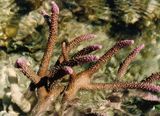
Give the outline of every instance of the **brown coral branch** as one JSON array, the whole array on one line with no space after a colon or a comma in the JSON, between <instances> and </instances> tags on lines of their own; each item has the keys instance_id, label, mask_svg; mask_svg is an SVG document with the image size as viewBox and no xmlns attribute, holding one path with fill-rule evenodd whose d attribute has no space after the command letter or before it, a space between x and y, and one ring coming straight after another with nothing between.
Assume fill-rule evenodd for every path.
<instances>
[{"instance_id":1,"label":"brown coral branch","mask_svg":"<svg viewBox=\"0 0 160 116\"><path fill-rule=\"evenodd\" d=\"M47 97L44 98L38 101L38 102L32 111L30 115L31 116L43 116L45 112L46 112L48 107L53 103L64 89L64 86L62 86L57 84L55 85L54 86L50 91Z\"/></svg>"},{"instance_id":2,"label":"brown coral branch","mask_svg":"<svg viewBox=\"0 0 160 116\"><path fill-rule=\"evenodd\" d=\"M114 55L122 48L126 47L134 43L134 41L132 40L123 40L118 42L109 50L101 57L100 58L95 65L91 67L87 70L83 73L86 73L90 75L94 74L97 70L98 71L99 68L105 63Z\"/></svg>"},{"instance_id":3,"label":"brown coral branch","mask_svg":"<svg viewBox=\"0 0 160 116\"><path fill-rule=\"evenodd\" d=\"M118 82L116 83L106 83L108 84L104 83L106 84L98 83L91 84L86 87L87 89L96 90L97 88L97 90L101 89L99 90L104 89L117 89L115 90L120 89L138 89L150 91L155 92L160 92L160 86L155 85L148 83L141 83L133 82L127 83L121 82L123 83Z\"/></svg>"},{"instance_id":4,"label":"brown coral branch","mask_svg":"<svg viewBox=\"0 0 160 116\"><path fill-rule=\"evenodd\" d=\"M82 35L77 37L67 44L67 52L69 53L73 48L78 46L81 42L88 40L90 40L96 37L94 34L84 34L86 35ZM61 56L59 57L57 63L56 61L56 65L61 64L64 60L63 55L59 55Z\"/></svg>"},{"instance_id":5,"label":"brown coral branch","mask_svg":"<svg viewBox=\"0 0 160 116\"><path fill-rule=\"evenodd\" d=\"M90 53L97 50L101 49L103 47L101 45L95 44L96 45L91 45L84 48L73 55L72 58L82 56Z\"/></svg>"},{"instance_id":6,"label":"brown coral branch","mask_svg":"<svg viewBox=\"0 0 160 116\"><path fill-rule=\"evenodd\" d=\"M160 81L160 72L156 73L155 73L150 76L141 82L144 82L151 83L155 81Z\"/></svg>"},{"instance_id":7,"label":"brown coral branch","mask_svg":"<svg viewBox=\"0 0 160 116\"><path fill-rule=\"evenodd\" d=\"M63 54L64 61L68 61L69 57L68 59L68 54L66 42L62 42L62 56Z\"/></svg>"},{"instance_id":8,"label":"brown coral branch","mask_svg":"<svg viewBox=\"0 0 160 116\"><path fill-rule=\"evenodd\" d=\"M81 65L86 63L95 62L99 59L99 57L92 55L83 55L85 56L80 56L72 59L68 61L63 62L62 64L51 67L51 71L50 69L48 76L47 74L48 77L53 77L54 75L55 74L59 71L65 66L73 67L74 66Z\"/></svg>"},{"instance_id":9,"label":"brown coral branch","mask_svg":"<svg viewBox=\"0 0 160 116\"><path fill-rule=\"evenodd\" d=\"M38 75L42 78L46 76L47 74L48 69L51 58L53 51L54 46L57 39L58 29L58 20L59 8L55 2L52 2L51 15L51 20L50 31L48 40L47 45L47 47L44 53L41 64L40 65L39 72L38 70ZM40 99L46 96L47 96L48 93L44 86L40 87L39 87L38 91L38 95Z\"/></svg>"},{"instance_id":10,"label":"brown coral branch","mask_svg":"<svg viewBox=\"0 0 160 116\"><path fill-rule=\"evenodd\" d=\"M114 90L123 89L138 89L150 91L155 92L160 92L160 86L155 85L148 83L146 83L130 82L131 83L127 82L126 83L124 82L105 83L91 83L91 79L87 77L89 76L88 75L83 73L83 72L78 74L77 73L76 78L74 78L70 81L67 91L65 93L64 100L66 101L70 101L74 99L76 95L76 94L80 89L97 90L112 89L112 90L116 89Z\"/></svg>"},{"instance_id":11,"label":"brown coral branch","mask_svg":"<svg viewBox=\"0 0 160 116\"><path fill-rule=\"evenodd\" d=\"M69 43L67 47L67 48L69 51L73 49L73 48L78 46L80 43L81 42L88 40L94 39L96 36L95 34L85 34L80 36L79 36L74 39L70 42Z\"/></svg>"},{"instance_id":12,"label":"brown coral branch","mask_svg":"<svg viewBox=\"0 0 160 116\"><path fill-rule=\"evenodd\" d=\"M54 2L52 2L52 7L51 12L52 10L51 17L51 21L50 32L48 41L46 50L45 50L42 61L40 67L39 72L38 70L38 75L41 77L47 76L46 75L48 69L49 63L49 62L51 58L53 51L54 46L57 39L58 29L58 19L59 9L56 3Z\"/></svg>"},{"instance_id":13,"label":"brown coral branch","mask_svg":"<svg viewBox=\"0 0 160 116\"><path fill-rule=\"evenodd\" d=\"M144 44L143 44L139 46L132 51L125 59L120 65L119 69L118 70L118 77L121 77L119 78L123 77L127 70L128 66L135 58L138 53L144 48Z\"/></svg>"},{"instance_id":14,"label":"brown coral branch","mask_svg":"<svg viewBox=\"0 0 160 116\"><path fill-rule=\"evenodd\" d=\"M92 75L93 74L105 63L115 54L122 48L130 45L134 43L134 41L132 40L125 40L117 42L110 50L108 50L96 63L96 64L89 68L89 69L79 73L79 74L76 75L76 78L72 78L64 97L64 100L69 101L73 99L77 92L80 88L86 88L89 84L90 86L90 83Z\"/></svg>"},{"instance_id":15,"label":"brown coral branch","mask_svg":"<svg viewBox=\"0 0 160 116\"><path fill-rule=\"evenodd\" d=\"M19 57L16 61L16 64L17 66L23 73L25 75L35 84L36 84L40 81L40 77L31 69L27 63L26 58L25 60L22 56L20 59Z\"/></svg>"}]
</instances>

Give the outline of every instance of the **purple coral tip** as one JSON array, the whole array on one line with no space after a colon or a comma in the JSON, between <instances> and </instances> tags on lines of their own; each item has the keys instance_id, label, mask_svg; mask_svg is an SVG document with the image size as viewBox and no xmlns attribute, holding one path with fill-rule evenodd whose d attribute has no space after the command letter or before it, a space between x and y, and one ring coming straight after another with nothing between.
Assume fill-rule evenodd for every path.
<instances>
[{"instance_id":1,"label":"purple coral tip","mask_svg":"<svg viewBox=\"0 0 160 116\"><path fill-rule=\"evenodd\" d=\"M130 40L132 45L133 43L134 45L134 40Z\"/></svg>"},{"instance_id":2,"label":"purple coral tip","mask_svg":"<svg viewBox=\"0 0 160 116\"><path fill-rule=\"evenodd\" d=\"M52 8L51 9L52 13L59 14L59 8L57 4L53 1L51 2Z\"/></svg>"},{"instance_id":3,"label":"purple coral tip","mask_svg":"<svg viewBox=\"0 0 160 116\"><path fill-rule=\"evenodd\" d=\"M17 68L20 68L24 65L29 65L27 61L24 57L20 57L22 58L18 58L16 61L16 64Z\"/></svg>"},{"instance_id":4,"label":"purple coral tip","mask_svg":"<svg viewBox=\"0 0 160 116\"><path fill-rule=\"evenodd\" d=\"M98 36L94 34L89 34L87 35L91 37L89 38L96 38Z\"/></svg>"},{"instance_id":5,"label":"purple coral tip","mask_svg":"<svg viewBox=\"0 0 160 116\"><path fill-rule=\"evenodd\" d=\"M64 70L67 74L73 74L73 69L71 67L67 66L66 67L65 65Z\"/></svg>"},{"instance_id":6,"label":"purple coral tip","mask_svg":"<svg viewBox=\"0 0 160 116\"><path fill-rule=\"evenodd\" d=\"M133 44L134 44L134 40L124 40L120 41L116 44L122 47L123 46L127 46Z\"/></svg>"},{"instance_id":7,"label":"purple coral tip","mask_svg":"<svg viewBox=\"0 0 160 116\"><path fill-rule=\"evenodd\" d=\"M124 40L121 42L132 44L134 44L134 40Z\"/></svg>"},{"instance_id":8,"label":"purple coral tip","mask_svg":"<svg viewBox=\"0 0 160 116\"><path fill-rule=\"evenodd\" d=\"M76 57L77 60L83 62L95 62L100 59L99 58L98 56L90 55L86 55L82 56Z\"/></svg>"},{"instance_id":9,"label":"purple coral tip","mask_svg":"<svg viewBox=\"0 0 160 116\"><path fill-rule=\"evenodd\" d=\"M134 50L138 52L140 51L146 46L143 44L141 45Z\"/></svg>"},{"instance_id":10,"label":"purple coral tip","mask_svg":"<svg viewBox=\"0 0 160 116\"><path fill-rule=\"evenodd\" d=\"M91 56L87 58L90 59L91 62L97 62L95 61L99 60L99 56L95 56L89 55Z\"/></svg>"},{"instance_id":11,"label":"purple coral tip","mask_svg":"<svg viewBox=\"0 0 160 116\"><path fill-rule=\"evenodd\" d=\"M102 45L98 44L94 44L96 45L91 45L95 48L98 49L102 49Z\"/></svg>"},{"instance_id":12,"label":"purple coral tip","mask_svg":"<svg viewBox=\"0 0 160 116\"><path fill-rule=\"evenodd\" d=\"M82 40L88 40L93 39L97 37L95 34L90 34L92 33L81 36L79 37L82 37Z\"/></svg>"}]
</instances>

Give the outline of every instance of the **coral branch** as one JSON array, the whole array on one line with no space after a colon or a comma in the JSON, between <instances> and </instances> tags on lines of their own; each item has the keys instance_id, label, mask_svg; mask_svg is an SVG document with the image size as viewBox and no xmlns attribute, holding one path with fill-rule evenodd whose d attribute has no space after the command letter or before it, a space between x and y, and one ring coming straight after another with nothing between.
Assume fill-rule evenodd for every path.
<instances>
[{"instance_id":1,"label":"coral branch","mask_svg":"<svg viewBox=\"0 0 160 116\"><path fill-rule=\"evenodd\" d=\"M158 86L148 83L141 83L133 82L127 83L123 83L117 82L119 83L109 83L105 84L107 83L104 84L100 83L96 83L88 85L88 87L85 87L89 89L96 90L97 88L97 90L101 89L99 90L104 89L117 89L115 90L120 89L138 89L150 91L155 92L160 92L160 86Z\"/></svg>"},{"instance_id":2,"label":"coral branch","mask_svg":"<svg viewBox=\"0 0 160 116\"><path fill-rule=\"evenodd\" d=\"M48 75L46 76L51 77L53 77L55 73L56 73L60 70L65 66L73 67L73 66L85 64L85 63L96 62L99 58L99 57L92 55L83 55L85 56L80 56L72 59L68 61L63 62L62 64L51 67L51 69Z\"/></svg>"},{"instance_id":3,"label":"coral branch","mask_svg":"<svg viewBox=\"0 0 160 116\"><path fill-rule=\"evenodd\" d=\"M40 81L40 77L31 69L27 63L26 58L25 60L22 56L21 58L17 59L16 64L17 66L23 73L25 75L35 84L36 84Z\"/></svg>"},{"instance_id":4,"label":"coral branch","mask_svg":"<svg viewBox=\"0 0 160 116\"><path fill-rule=\"evenodd\" d=\"M52 2L52 6L51 11L52 11L51 16L51 21L50 32L48 41L47 46L47 47L43 56L42 62L41 63L40 68L38 72L38 75L41 77L47 76L46 75L48 69L49 63L49 62L51 58L53 51L54 46L57 39L58 29L58 19L59 9L55 2Z\"/></svg>"},{"instance_id":5,"label":"coral branch","mask_svg":"<svg viewBox=\"0 0 160 116\"><path fill-rule=\"evenodd\" d=\"M114 55L122 48L123 48L130 45L134 43L134 41L132 40L125 40L117 42L110 50L109 50L101 57L100 58L95 65L91 67L87 70L84 72L86 73L90 75L91 75L97 71L98 71L99 68L105 63Z\"/></svg>"},{"instance_id":6,"label":"coral branch","mask_svg":"<svg viewBox=\"0 0 160 116\"><path fill-rule=\"evenodd\" d=\"M160 71L159 73L155 73L150 76L141 82L153 83L152 82L156 81L160 81Z\"/></svg>"},{"instance_id":7,"label":"coral branch","mask_svg":"<svg viewBox=\"0 0 160 116\"><path fill-rule=\"evenodd\" d=\"M91 45L84 48L75 54L74 53L74 57L73 55L72 58L85 55L97 50L101 49L103 47L101 45L95 44L96 45Z\"/></svg>"},{"instance_id":8,"label":"coral branch","mask_svg":"<svg viewBox=\"0 0 160 116\"><path fill-rule=\"evenodd\" d=\"M127 70L128 66L135 58L138 53L144 48L144 44L143 44L139 46L132 51L125 59L120 65L119 69L118 70L118 77L121 77L119 78L123 77Z\"/></svg>"},{"instance_id":9,"label":"coral branch","mask_svg":"<svg viewBox=\"0 0 160 116\"><path fill-rule=\"evenodd\" d=\"M51 20L50 31L47 44L47 47L44 53L41 64L40 65L39 72L38 70L38 75L42 78L46 76L47 74L48 69L49 65L52 55L54 46L57 39L58 29L58 19L59 9L56 3L54 2L52 2L51 15ZM43 86L39 88L38 91L38 95L41 100L42 98L47 96L48 93L44 86Z\"/></svg>"},{"instance_id":10,"label":"coral branch","mask_svg":"<svg viewBox=\"0 0 160 116\"><path fill-rule=\"evenodd\" d=\"M70 42L69 43L67 47L68 47L68 51L69 51L75 47L77 47L80 43L81 42L92 39L96 37L96 35L92 34L87 34L79 36L78 37L74 39Z\"/></svg>"},{"instance_id":11,"label":"coral branch","mask_svg":"<svg viewBox=\"0 0 160 116\"><path fill-rule=\"evenodd\" d=\"M87 34L79 36L78 37L74 39L70 42L67 44L67 52L69 53L73 48L78 46L81 42L88 40L90 40L96 37L96 35L92 34ZM56 65L57 65L63 62L64 60L63 55L60 55L60 56L57 62L56 61Z\"/></svg>"},{"instance_id":12,"label":"coral branch","mask_svg":"<svg viewBox=\"0 0 160 116\"><path fill-rule=\"evenodd\" d=\"M31 113L31 116L40 116L44 115L44 114L47 110L47 109L57 98L64 89L64 87L57 84L55 85L54 86L50 91L49 95L45 98L38 101L38 102L34 108Z\"/></svg>"},{"instance_id":13,"label":"coral branch","mask_svg":"<svg viewBox=\"0 0 160 116\"><path fill-rule=\"evenodd\" d=\"M80 56L72 59L72 60L69 61L71 62L66 62L62 65L64 65L72 66L79 65L86 63L95 62L100 58L98 56L92 55L83 55L85 56Z\"/></svg>"},{"instance_id":14,"label":"coral branch","mask_svg":"<svg viewBox=\"0 0 160 116\"><path fill-rule=\"evenodd\" d=\"M68 61L68 54L66 42L62 42L62 56L63 54L64 61Z\"/></svg>"},{"instance_id":15,"label":"coral branch","mask_svg":"<svg viewBox=\"0 0 160 116\"><path fill-rule=\"evenodd\" d=\"M65 72L65 74L72 74L73 73L73 69L70 67L69 66L65 66L63 69Z\"/></svg>"}]
</instances>

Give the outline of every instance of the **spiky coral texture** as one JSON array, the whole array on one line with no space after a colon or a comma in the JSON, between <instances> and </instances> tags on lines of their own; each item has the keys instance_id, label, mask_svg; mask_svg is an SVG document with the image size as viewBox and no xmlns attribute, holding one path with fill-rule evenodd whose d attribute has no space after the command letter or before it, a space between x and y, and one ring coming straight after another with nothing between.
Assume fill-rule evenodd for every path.
<instances>
[{"instance_id":1,"label":"spiky coral texture","mask_svg":"<svg viewBox=\"0 0 160 116\"><path fill-rule=\"evenodd\" d=\"M152 83L146 82L133 82L129 83L125 82L107 83L106 84L98 83L92 83L92 75L100 69L112 56L116 54L123 48L131 45L135 42L132 40L124 40L117 42L114 46L98 59L96 56L92 55L87 55L91 52L100 48L102 48L98 45L99 46L92 45L94 46L87 47L77 53L70 58L69 53L73 48L78 46L81 42L94 38L96 36L93 34L87 34L80 36L76 38L70 42L62 42L62 53L58 59L58 61L52 67L50 70L48 69L53 50L53 48L57 39L58 26L58 17L59 11L58 7L55 2L52 2L51 15L51 19L50 21L49 17L47 22L51 21L52 22L48 23L50 27L50 32L46 50L45 51L39 70L37 75L29 66L28 66L25 60L21 58L16 61L18 62L16 62L18 66L21 70L35 85L37 89L38 95L38 101L31 113L31 115L40 115L44 112L45 112L47 108L51 103L51 101L54 101L60 94L64 95L63 98L63 102L61 103L68 103L74 99L76 95L77 92L81 89L94 90L99 89L97 90L108 89L139 89L156 92L160 92L160 86L151 84ZM121 64L125 66L121 69L124 75L127 69L127 67L143 47L143 45L135 49L131 53L126 59L127 59L127 63L124 62ZM73 66L80 65L85 63L89 63L90 62L96 62L91 67L83 71L78 73L73 69L72 68ZM60 83L63 79L63 77L68 74L70 75L70 79L67 86L65 85L61 85ZM63 89L66 87L68 89ZM46 13L45 16L46 18Z\"/></svg>"}]
</instances>

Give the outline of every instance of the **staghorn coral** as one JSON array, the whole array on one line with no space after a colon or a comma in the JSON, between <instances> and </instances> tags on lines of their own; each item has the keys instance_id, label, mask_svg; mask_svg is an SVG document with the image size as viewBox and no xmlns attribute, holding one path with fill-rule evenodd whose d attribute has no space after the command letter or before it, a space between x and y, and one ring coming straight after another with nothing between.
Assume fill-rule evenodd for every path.
<instances>
[{"instance_id":1,"label":"staghorn coral","mask_svg":"<svg viewBox=\"0 0 160 116\"><path fill-rule=\"evenodd\" d=\"M102 83L93 83L92 78L93 74L97 72L101 68L104 63L108 62L111 57L119 52L123 48L129 46L135 42L132 40L123 40L118 42L110 49L103 55L99 58L93 55L87 55L92 52L102 47L98 45L93 45L85 48L81 50L70 58L69 53L73 48L78 46L81 42L89 40L94 38L95 36L94 34L90 34L82 35L69 42L64 40L62 43L62 53L59 57L56 63L49 69L48 69L54 47L57 39L58 29L58 19L59 9L55 2L52 2L51 17L50 17L44 12L42 13L46 19L49 26L50 32L46 49L41 63L39 69L38 73L35 73L28 64L24 58L19 58L16 62L17 66L31 81L30 87L32 88L32 92L37 92L38 101L32 110L30 115L43 115L47 111L47 107L51 105L51 103L55 101L59 96L62 96L62 102L63 106L61 110L60 115L64 114L65 108L74 101L77 93L80 89L93 90L111 89L115 90L120 89L137 89L144 90L152 92L160 92L160 86L152 84L152 80L159 80L159 77L157 79L157 75L159 76L159 73L153 75L149 77L145 80L141 82L124 82ZM140 45L131 52L122 63L117 74L121 77L123 77L126 71L128 66L134 59L144 46L145 45ZM79 72L75 71L73 67L79 65L86 64L84 63L96 62L86 70ZM70 75L67 85L61 84L63 80L65 75ZM145 98L150 101L154 96L156 99L156 95L149 93L152 95L146 94L147 97L143 96L140 98ZM153 99L157 102L159 100Z\"/></svg>"}]
</instances>

